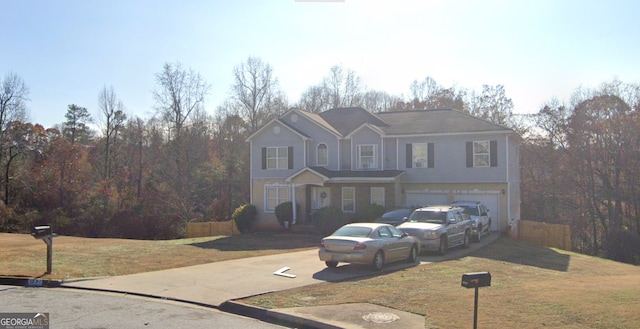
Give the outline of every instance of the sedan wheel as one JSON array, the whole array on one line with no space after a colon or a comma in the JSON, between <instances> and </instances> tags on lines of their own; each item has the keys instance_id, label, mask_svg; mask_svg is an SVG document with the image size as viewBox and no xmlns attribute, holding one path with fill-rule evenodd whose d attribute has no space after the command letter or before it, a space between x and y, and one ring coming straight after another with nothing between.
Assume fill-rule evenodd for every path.
<instances>
[{"instance_id":1,"label":"sedan wheel","mask_svg":"<svg viewBox=\"0 0 640 329\"><path fill-rule=\"evenodd\" d=\"M407 260L408 263L415 263L417 260L417 248L414 244L414 246L412 246L408 257Z\"/></svg>"},{"instance_id":2,"label":"sedan wheel","mask_svg":"<svg viewBox=\"0 0 640 329\"><path fill-rule=\"evenodd\" d=\"M385 261L383 252L382 251L378 251L375 255L373 260L372 265L373 270L378 271L379 271L383 268L384 264Z\"/></svg>"},{"instance_id":3,"label":"sedan wheel","mask_svg":"<svg viewBox=\"0 0 640 329\"><path fill-rule=\"evenodd\" d=\"M327 267L332 268L336 268L338 264L338 262L330 261L326 261L325 263Z\"/></svg>"}]
</instances>

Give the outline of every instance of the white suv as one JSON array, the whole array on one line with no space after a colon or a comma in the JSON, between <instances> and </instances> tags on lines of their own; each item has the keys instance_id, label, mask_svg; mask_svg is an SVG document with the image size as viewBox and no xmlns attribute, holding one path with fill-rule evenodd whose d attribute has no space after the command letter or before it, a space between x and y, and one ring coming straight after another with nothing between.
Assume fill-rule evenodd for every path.
<instances>
[{"instance_id":1,"label":"white suv","mask_svg":"<svg viewBox=\"0 0 640 329\"><path fill-rule=\"evenodd\" d=\"M450 205L465 208L464 213L468 214L472 221L472 233L474 240L480 242L482 235L486 235L490 234L491 218L489 215L489 211L485 205L480 202L476 201L456 201Z\"/></svg>"}]
</instances>

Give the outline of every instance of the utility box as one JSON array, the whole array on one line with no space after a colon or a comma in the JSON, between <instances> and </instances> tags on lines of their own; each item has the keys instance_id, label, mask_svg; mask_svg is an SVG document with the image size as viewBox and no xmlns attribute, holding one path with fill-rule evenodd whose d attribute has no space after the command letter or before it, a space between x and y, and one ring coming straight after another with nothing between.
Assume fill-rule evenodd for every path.
<instances>
[{"instance_id":1,"label":"utility box","mask_svg":"<svg viewBox=\"0 0 640 329\"><path fill-rule=\"evenodd\" d=\"M466 273L462 275L462 286L466 288L472 288L487 287L491 285L491 276L489 272L477 272L473 273Z\"/></svg>"},{"instance_id":2,"label":"utility box","mask_svg":"<svg viewBox=\"0 0 640 329\"><path fill-rule=\"evenodd\" d=\"M42 226L37 226L33 227L31 234L35 239L44 239L52 236L53 234L52 230L50 225L46 225Z\"/></svg>"}]
</instances>

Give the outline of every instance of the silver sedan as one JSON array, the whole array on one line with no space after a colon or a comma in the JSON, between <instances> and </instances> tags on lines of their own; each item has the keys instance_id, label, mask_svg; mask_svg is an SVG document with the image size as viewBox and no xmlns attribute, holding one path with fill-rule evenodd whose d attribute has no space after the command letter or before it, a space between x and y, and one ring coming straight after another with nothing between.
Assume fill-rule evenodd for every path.
<instances>
[{"instance_id":1,"label":"silver sedan","mask_svg":"<svg viewBox=\"0 0 640 329\"><path fill-rule=\"evenodd\" d=\"M412 263L417 261L417 256L419 252L419 241L391 225L382 223L351 223L343 226L330 235L322 239L319 254L320 260L325 262L328 267L335 268L339 262L358 264L371 265L374 270L380 271L386 262L405 260Z\"/></svg>"}]
</instances>

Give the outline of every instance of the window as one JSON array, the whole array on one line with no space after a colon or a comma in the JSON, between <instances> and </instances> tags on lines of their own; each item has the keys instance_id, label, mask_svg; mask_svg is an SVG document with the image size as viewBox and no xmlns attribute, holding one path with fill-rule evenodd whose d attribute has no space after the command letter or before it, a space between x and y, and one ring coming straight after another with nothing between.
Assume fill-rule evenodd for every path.
<instances>
[{"instance_id":1,"label":"window","mask_svg":"<svg viewBox=\"0 0 640 329\"><path fill-rule=\"evenodd\" d=\"M277 205L278 205L284 202L289 201L289 187L282 185L275 186L265 186L265 212L274 212Z\"/></svg>"},{"instance_id":2,"label":"window","mask_svg":"<svg viewBox=\"0 0 640 329\"><path fill-rule=\"evenodd\" d=\"M428 156L427 149L427 144L425 143L415 143L417 144L412 144L412 158L413 168L427 168L427 160Z\"/></svg>"},{"instance_id":3,"label":"window","mask_svg":"<svg viewBox=\"0 0 640 329\"><path fill-rule=\"evenodd\" d=\"M371 204L376 204L384 207L385 205L385 188L383 187L371 187Z\"/></svg>"},{"instance_id":4,"label":"window","mask_svg":"<svg viewBox=\"0 0 640 329\"><path fill-rule=\"evenodd\" d=\"M328 152L327 145L323 143L322 143L317 146L317 165L322 166L324 166L328 165Z\"/></svg>"},{"instance_id":5,"label":"window","mask_svg":"<svg viewBox=\"0 0 640 329\"><path fill-rule=\"evenodd\" d=\"M489 167L490 161L490 145L489 141L473 141L473 159L474 167Z\"/></svg>"},{"instance_id":6,"label":"window","mask_svg":"<svg viewBox=\"0 0 640 329\"><path fill-rule=\"evenodd\" d=\"M434 143L415 143L411 144L406 144L406 168L434 168Z\"/></svg>"},{"instance_id":7,"label":"window","mask_svg":"<svg viewBox=\"0 0 640 329\"><path fill-rule=\"evenodd\" d=\"M497 141L475 141L466 143L467 163L467 167L497 167L498 163L497 148Z\"/></svg>"},{"instance_id":8,"label":"window","mask_svg":"<svg viewBox=\"0 0 640 329\"><path fill-rule=\"evenodd\" d=\"M355 212L355 188L353 187L343 187L342 190L342 212L348 213L352 213Z\"/></svg>"},{"instance_id":9,"label":"window","mask_svg":"<svg viewBox=\"0 0 640 329\"><path fill-rule=\"evenodd\" d=\"M377 167L377 162L376 145L358 145L358 169L368 169Z\"/></svg>"},{"instance_id":10,"label":"window","mask_svg":"<svg viewBox=\"0 0 640 329\"><path fill-rule=\"evenodd\" d=\"M266 147L266 169L287 169L288 167L289 160L288 147Z\"/></svg>"}]
</instances>

